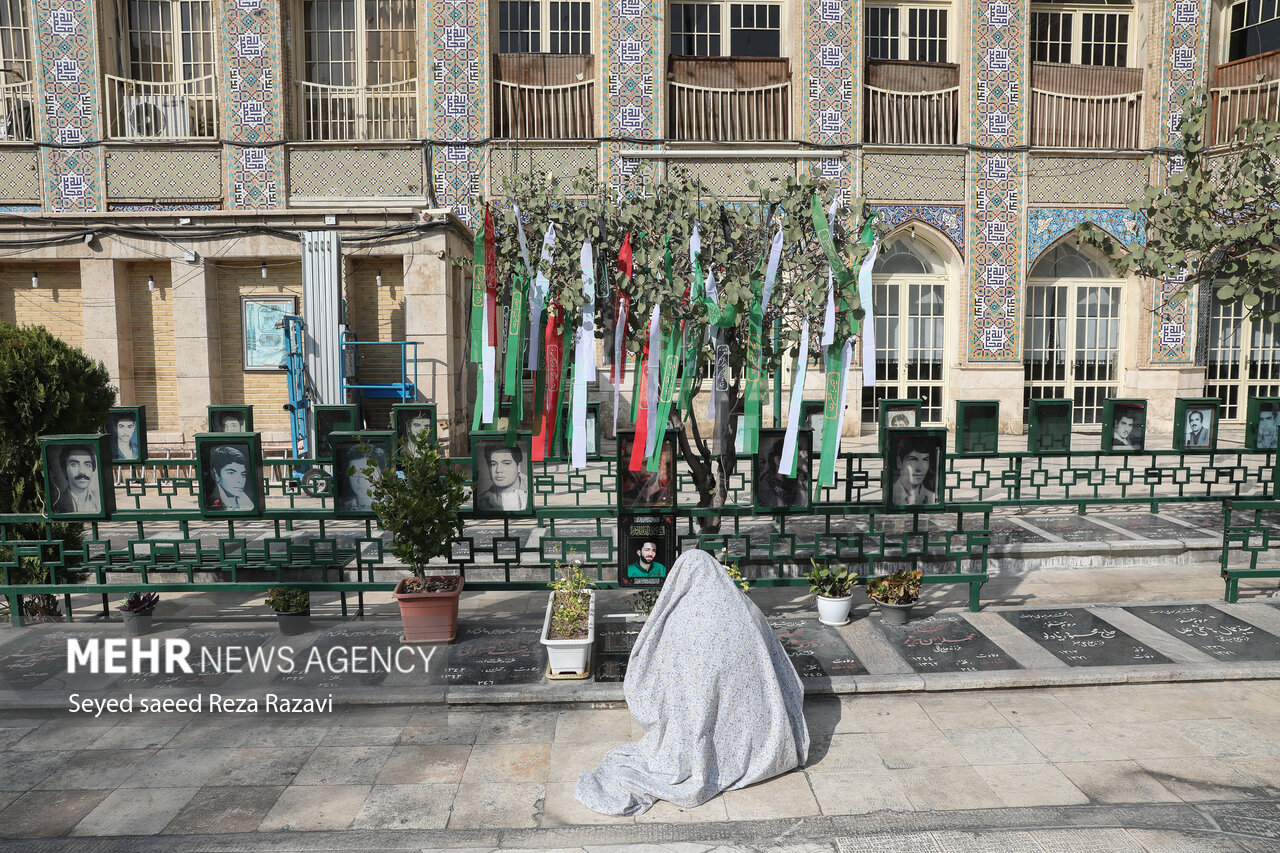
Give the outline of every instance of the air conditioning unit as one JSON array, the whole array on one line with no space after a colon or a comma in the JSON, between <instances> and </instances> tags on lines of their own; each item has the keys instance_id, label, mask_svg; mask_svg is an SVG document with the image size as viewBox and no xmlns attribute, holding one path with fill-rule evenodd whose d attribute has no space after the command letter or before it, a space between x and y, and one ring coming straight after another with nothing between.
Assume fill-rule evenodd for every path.
<instances>
[{"instance_id":1,"label":"air conditioning unit","mask_svg":"<svg viewBox=\"0 0 1280 853\"><path fill-rule=\"evenodd\" d=\"M127 138L184 138L190 136L191 112L190 100L184 95L127 95L125 99L125 126Z\"/></svg>"}]
</instances>

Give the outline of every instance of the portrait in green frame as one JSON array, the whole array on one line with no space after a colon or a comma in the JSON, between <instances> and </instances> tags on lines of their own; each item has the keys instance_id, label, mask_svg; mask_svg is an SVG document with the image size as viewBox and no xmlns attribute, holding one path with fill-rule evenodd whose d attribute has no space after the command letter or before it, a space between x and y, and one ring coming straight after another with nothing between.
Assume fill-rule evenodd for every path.
<instances>
[{"instance_id":1,"label":"portrait in green frame","mask_svg":"<svg viewBox=\"0 0 1280 853\"><path fill-rule=\"evenodd\" d=\"M977 456L995 454L999 448L999 400L984 400L982 401L957 401L956 406L955 439L955 453L964 456Z\"/></svg>"},{"instance_id":2,"label":"portrait in green frame","mask_svg":"<svg viewBox=\"0 0 1280 853\"><path fill-rule=\"evenodd\" d=\"M46 514L50 519L69 519L89 521L109 519L115 508L113 483L106 473L109 468L110 452L108 435L61 435L40 437L45 486Z\"/></svg>"},{"instance_id":3,"label":"portrait in green frame","mask_svg":"<svg viewBox=\"0 0 1280 853\"><path fill-rule=\"evenodd\" d=\"M1071 399L1034 399L1030 401L1027 451L1041 453L1064 453L1070 451L1073 420Z\"/></svg>"},{"instance_id":4,"label":"portrait in green frame","mask_svg":"<svg viewBox=\"0 0 1280 853\"><path fill-rule=\"evenodd\" d=\"M436 404L431 402L401 403L392 406L392 431L395 432L397 452L415 447L418 441L423 440L430 445L438 443L437 430L437 415Z\"/></svg>"},{"instance_id":5,"label":"portrait in green frame","mask_svg":"<svg viewBox=\"0 0 1280 853\"><path fill-rule=\"evenodd\" d=\"M786 430L780 428L760 429L758 448L753 465L753 506L757 511L771 513L806 512L811 508L812 464L811 431L802 428L797 432L795 477L788 477L779 471L785 442Z\"/></svg>"},{"instance_id":6,"label":"portrait in green frame","mask_svg":"<svg viewBox=\"0 0 1280 853\"><path fill-rule=\"evenodd\" d=\"M880 429L879 449L882 454L888 446L889 430L918 428L921 424L922 399L880 399L878 403L878 421Z\"/></svg>"},{"instance_id":7,"label":"portrait in green frame","mask_svg":"<svg viewBox=\"0 0 1280 853\"><path fill-rule=\"evenodd\" d=\"M118 464L143 462L146 458L147 448L146 443L147 431L145 406L132 406L128 407L114 407L109 410L104 431L109 440L110 458L112 463Z\"/></svg>"},{"instance_id":8,"label":"portrait in green frame","mask_svg":"<svg viewBox=\"0 0 1280 853\"><path fill-rule=\"evenodd\" d=\"M801 400L801 428L808 427L811 433L812 446L821 448L822 444L823 425L825 421L825 400Z\"/></svg>"},{"instance_id":9,"label":"portrait in green frame","mask_svg":"<svg viewBox=\"0 0 1280 853\"><path fill-rule=\"evenodd\" d=\"M1268 452L1277 450L1278 438L1280 438L1280 398L1275 397L1249 398L1247 413L1245 440L1246 450Z\"/></svg>"},{"instance_id":10,"label":"portrait in green frame","mask_svg":"<svg viewBox=\"0 0 1280 853\"><path fill-rule=\"evenodd\" d=\"M637 471L628 470L636 432L619 430L617 446L617 499L620 510L640 510L652 508L674 508L676 504L677 480L675 461L677 457L676 434L669 431L664 437L664 444L659 454L659 463L656 471L650 471L645 464Z\"/></svg>"},{"instance_id":11,"label":"portrait in green frame","mask_svg":"<svg viewBox=\"0 0 1280 853\"><path fill-rule=\"evenodd\" d=\"M532 481L531 436L528 432L517 432L515 445L508 445L505 432L487 431L471 433L472 459L472 516L480 518L497 518L533 515Z\"/></svg>"},{"instance_id":12,"label":"portrait in green frame","mask_svg":"<svg viewBox=\"0 0 1280 853\"><path fill-rule=\"evenodd\" d=\"M601 459L600 442L601 423L600 416L600 402L591 402L587 404L585 417L586 425L586 455L588 460L597 460ZM572 415L571 408L566 407L563 412L561 448L562 454L554 458L568 460L571 454L570 435L570 419Z\"/></svg>"},{"instance_id":13,"label":"portrait in green frame","mask_svg":"<svg viewBox=\"0 0 1280 853\"><path fill-rule=\"evenodd\" d=\"M372 506L372 483L389 467L393 465L394 436L391 431L337 431L329 434L330 456L334 461L334 516L340 518L369 518L375 516Z\"/></svg>"},{"instance_id":14,"label":"portrait in green frame","mask_svg":"<svg viewBox=\"0 0 1280 853\"><path fill-rule=\"evenodd\" d=\"M318 405L312 407L315 442L313 455L315 459L332 460L330 437L334 432L353 432L357 430L357 413L355 405Z\"/></svg>"},{"instance_id":15,"label":"portrait in green frame","mask_svg":"<svg viewBox=\"0 0 1280 853\"><path fill-rule=\"evenodd\" d=\"M1173 442L1173 449L1181 451L1200 452L1211 452L1216 449L1216 444L1221 401L1215 398L1177 398L1175 402Z\"/></svg>"},{"instance_id":16,"label":"portrait in green frame","mask_svg":"<svg viewBox=\"0 0 1280 853\"><path fill-rule=\"evenodd\" d=\"M199 475L199 496L201 513L204 518L258 518L263 514L265 497L262 473L261 437L259 433L243 433L205 433L196 435L196 452Z\"/></svg>"},{"instance_id":17,"label":"portrait in green frame","mask_svg":"<svg viewBox=\"0 0 1280 853\"><path fill-rule=\"evenodd\" d=\"M238 433L253 432L253 407L249 405L210 405L208 409L208 419L209 433Z\"/></svg>"},{"instance_id":18,"label":"portrait in green frame","mask_svg":"<svg viewBox=\"0 0 1280 853\"><path fill-rule=\"evenodd\" d=\"M945 502L945 467L947 430L940 428L896 428L889 437L889 448L885 456L884 501L886 505L902 508L913 507L942 507Z\"/></svg>"},{"instance_id":19,"label":"portrait in green frame","mask_svg":"<svg viewBox=\"0 0 1280 853\"><path fill-rule=\"evenodd\" d=\"M678 554L678 542L675 513L670 510L658 510L648 514L620 513L618 521L618 563L620 587L661 586Z\"/></svg>"},{"instance_id":20,"label":"portrait in green frame","mask_svg":"<svg viewBox=\"0 0 1280 853\"><path fill-rule=\"evenodd\" d=\"M1101 437L1102 450L1115 453L1127 453L1142 452L1145 447L1148 407L1146 399L1107 399L1104 404L1104 413Z\"/></svg>"}]
</instances>

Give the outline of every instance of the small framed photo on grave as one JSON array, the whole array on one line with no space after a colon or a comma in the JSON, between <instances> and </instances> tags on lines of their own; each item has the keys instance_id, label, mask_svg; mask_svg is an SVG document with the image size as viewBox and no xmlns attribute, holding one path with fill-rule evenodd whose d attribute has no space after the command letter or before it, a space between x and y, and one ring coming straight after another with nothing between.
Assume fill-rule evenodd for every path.
<instances>
[{"instance_id":1,"label":"small framed photo on grave","mask_svg":"<svg viewBox=\"0 0 1280 853\"><path fill-rule=\"evenodd\" d=\"M600 402L589 402L586 407L585 419L586 423L586 456L588 460L600 460ZM565 407L561 427L562 440L560 443L563 455L557 458L569 459L571 455L570 426L572 411L571 407Z\"/></svg>"},{"instance_id":2,"label":"small framed photo on grave","mask_svg":"<svg viewBox=\"0 0 1280 853\"><path fill-rule=\"evenodd\" d=\"M357 428L357 414L356 407L352 405L316 405L313 409L315 443L313 453L314 458L322 460L332 460L330 436L336 432L354 432Z\"/></svg>"},{"instance_id":3,"label":"small framed photo on grave","mask_svg":"<svg viewBox=\"0 0 1280 853\"><path fill-rule=\"evenodd\" d=\"M337 431L329 434L330 455L334 462L334 516L341 518L369 518L375 515L372 505L372 485L393 462L394 434L389 431Z\"/></svg>"},{"instance_id":4,"label":"small framed photo on grave","mask_svg":"<svg viewBox=\"0 0 1280 853\"><path fill-rule=\"evenodd\" d=\"M649 514L634 514L622 512L619 517L618 528L618 553L619 585L623 587L660 586L677 556L676 523L674 513L660 512Z\"/></svg>"},{"instance_id":5,"label":"small framed photo on grave","mask_svg":"<svg viewBox=\"0 0 1280 853\"><path fill-rule=\"evenodd\" d=\"M1148 407L1146 400L1136 399L1107 399L1104 404L1104 415L1101 439L1102 450L1117 453L1128 453L1143 452L1145 445L1145 436Z\"/></svg>"},{"instance_id":6,"label":"small framed photo on grave","mask_svg":"<svg viewBox=\"0 0 1280 853\"><path fill-rule=\"evenodd\" d=\"M619 509L626 511L645 508L675 508L677 485L675 461L676 457L676 434L669 432L665 435L656 470L650 470L643 460L638 471L630 471L630 463L636 434L632 431L618 431L618 477L617 492Z\"/></svg>"},{"instance_id":7,"label":"small framed photo on grave","mask_svg":"<svg viewBox=\"0 0 1280 853\"><path fill-rule=\"evenodd\" d=\"M146 411L145 406L111 408L108 413L105 432L109 440L110 459L112 463L137 463L146 460Z\"/></svg>"},{"instance_id":8,"label":"small framed photo on grave","mask_svg":"<svg viewBox=\"0 0 1280 853\"><path fill-rule=\"evenodd\" d=\"M517 433L515 445L508 445L505 430L471 434L473 475L473 516L480 518L496 518L533 515L532 483L531 436L526 432Z\"/></svg>"},{"instance_id":9,"label":"small framed photo on grave","mask_svg":"<svg viewBox=\"0 0 1280 853\"><path fill-rule=\"evenodd\" d=\"M812 438L812 446L818 448L822 447L823 426L825 421L825 400L801 400L801 428L809 428Z\"/></svg>"},{"instance_id":10,"label":"small framed photo on grave","mask_svg":"<svg viewBox=\"0 0 1280 853\"><path fill-rule=\"evenodd\" d=\"M1175 402L1173 439L1173 449L1181 451L1210 452L1216 448L1219 409L1222 402L1215 398L1177 398Z\"/></svg>"},{"instance_id":11,"label":"small framed photo on grave","mask_svg":"<svg viewBox=\"0 0 1280 853\"><path fill-rule=\"evenodd\" d=\"M208 417L209 433L249 433L254 431L253 422L253 407L246 405L210 405L208 409Z\"/></svg>"},{"instance_id":12,"label":"small framed photo on grave","mask_svg":"<svg viewBox=\"0 0 1280 853\"><path fill-rule=\"evenodd\" d=\"M1072 408L1072 401L1065 399L1034 399L1030 401L1028 431L1028 451L1040 453L1065 453L1071 450L1071 433L1073 421Z\"/></svg>"},{"instance_id":13,"label":"small framed photo on grave","mask_svg":"<svg viewBox=\"0 0 1280 853\"><path fill-rule=\"evenodd\" d=\"M114 510L114 489L104 470L104 464L110 459L109 436L101 434L93 435L61 435L40 437L40 441L44 471L47 514L50 519L71 519L88 521L108 519Z\"/></svg>"},{"instance_id":14,"label":"small framed photo on grave","mask_svg":"<svg viewBox=\"0 0 1280 853\"><path fill-rule=\"evenodd\" d=\"M923 401L919 399L882 399L877 402L880 428L880 450L882 454L887 446L889 430L919 427Z\"/></svg>"},{"instance_id":15,"label":"small framed photo on grave","mask_svg":"<svg viewBox=\"0 0 1280 853\"><path fill-rule=\"evenodd\" d=\"M396 437L397 453L407 450L412 451L420 441L431 445L437 443L437 425L436 404L432 402L422 403L401 403L392 406L392 429Z\"/></svg>"},{"instance_id":16,"label":"small framed photo on grave","mask_svg":"<svg viewBox=\"0 0 1280 853\"><path fill-rule=\"evenodd\" d=\"M955 453L964 456L977 456L995 454L998 450L999 410L999 401L957 401L956 406L955 439Z\"/></svg>"},{"instance_id":17,"label":"small framed photo on grave","mask_svg":"<svg viewBox=\"0 0 1280 853\"><path fill-rule=\"evenodd\" d=\"M196 453L199 473L200 507L204 518L258 518L263 514L264 493L261 469L261 444L260 433L209 433L196 435Z\"/></svg>"},{"instance_id":18,"label":"small framed photo on grave","mask_svg":"<svg viewBox=\"0 0 1280 853\"><path fill-rule=\"evenodd\" d=\"M884 501L887 506L903 508L928 506L939 507L944 504L945 465L947 431L942 428L900 428L893 431L888 438L889 446L885 456Z\"/></svg>"},{"instance_id":19,"label":"small framed photo on grave","mask_svg":"<svg viewBox=\"0 0 1280 853\"><path fill-rule=\"evenodd\" d=\"M1265 452L1277 450L1278 431L1280 431L1280 398L1267 397L1265 398L1250 398L1248 402L1245 439L1245 445L1248 450Z\"/></svg>"},{"instance_id":20,"label":"small framed photo on grave","mask_svg":"<svg viewBox=\"0 0 1280 853\"><path fill-rule=\"evenodd\" d=\"M804 512L809 510L811 503L811 432L803 427L798 431L795 453L795 476L791 477L780 470L785 442L786 430L777 428L761 429L759 436L758 450L753 463L753 486L754 506L757 511L773 513Z\"/></svg>"}]
</instances>

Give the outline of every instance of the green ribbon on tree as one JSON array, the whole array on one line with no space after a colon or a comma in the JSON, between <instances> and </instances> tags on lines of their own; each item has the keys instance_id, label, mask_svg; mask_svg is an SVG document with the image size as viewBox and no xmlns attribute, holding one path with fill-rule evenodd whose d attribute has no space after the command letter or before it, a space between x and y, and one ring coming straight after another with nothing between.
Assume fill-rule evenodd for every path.
<instances>
[{"instance_id":1,"label":"green ribbon on tree","mask_svg":"<svg viewBox=\"0 0 1280 853\"><path fill-rule=\"evenodd\" d=\"M483 219L475 232L473 248L473 286L471 306L470 345L470 362L481 363L483 356L483 314L485 307L485 245ZM477 411L481 403L477 398Z\"/></svg>"},{"instance_id":2,"label":"green ribbon on tree","mask_svg":"<svg viewBox=\"0 0 1280 853\"><path fill-rule=\"evenodd\" d=\"M677 336L678 328L672 323L662 345L663 357L661 364L659 393L655 432L656 436L655 452L646 462L646 471L658 471L662 448L671 408L676 395L676 381L679 368L679 349Z\"/></svg>"},{"instance_id":3,"label":"green ribbon on tree","mask_svg":"<svg viewBox=\"0 0 1280 853\"><path fill-rule=\"evenodd\" d=\"M840 346L833 344L825 348L824 365L824 399L822 444L819 477L819 483L824 486L833 485L835 480L835 466L841 428L840 419L841 414L840 407L841 375L842 360Z\"/></svg>"},{"instance_id":4,"label":"green ribbon on tree","mask_svg":"<svg viewBox=\"0 0 1280 853\"><path fill-rule=\"evenodd\" d=\"M745 389L744 440L743 453L753 455L757 452L761 419L762 349L763 304L762 300L763 282L758 265L749 277L752 294L748 327L746 385Z\"/></svg>"},{"instance_id":5,"label":"green ribbon on tree","mask_svg":"<svg viewBox=\"0 0 1280 853\"><path fill-rule=\"evenodd\" d=\"M515 274L511 297L509 330L507 339L505 360L504 393L511 394L514 387L518 384L523 362L521 358L521 343L525 336L525 329L527 322L527 298L528 279L519 269Z\"/></svg>"},{"instance_id":6,"label":"green ribbon on tree","mask_svg":"<svg viewBox=\"0 0 1280 853\"><path fill-rule=\"evenodd\" d=\"M811 196L811 213L818 242L827 258L837 284L837 293L842 293L853 281L852 273L844 265L836 249L828 220L817 194Z\"/></svg>"}]
</instances>

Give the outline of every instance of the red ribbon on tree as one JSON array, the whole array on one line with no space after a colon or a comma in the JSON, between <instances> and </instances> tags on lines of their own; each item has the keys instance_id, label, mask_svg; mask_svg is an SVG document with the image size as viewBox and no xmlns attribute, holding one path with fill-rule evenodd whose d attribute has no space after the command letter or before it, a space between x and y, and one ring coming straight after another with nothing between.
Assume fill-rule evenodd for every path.
<instances>
[{"instance_id":1,"label":"red ribbon on tree","mask_svg":"<svg viewBox=\"0 0 1280 853\"><path fill-rule=\"evenodd\" d=\"M627 319L629 315L630 301L627 293L623 286L623 282L629 283L633 270L633 252L630 242L630 232L628 232L618 253L617 268L624 278L616 289L615 316L618 327L614 333L625 340ZM614 358L611 381L615 386L626 379L626 356L624 351L619 358Z\"/></svg>"},{"instance_id":2,"label":"red ribbon on tree","mask_svg":"<svg viewBox=\"0 0 1280 853\"><path fill-rule=\"evenodd\" d=\"M485 283L486 293L486 308L488 319L488 345L496 348L498 343L497 322L497 290L496 239L491 207L486 203L484 222Z\"/></svg>"},{"instance_id":3,"label":"red ribbon on tree","mask_svg":"<svg viewBox=\"0 0 1280 853\"><path fill-rule=\"evenodd\" d=\"M548 307L548 315L543 337L544 345L544 354L543 367L545 371L546 387L543 399L543 410L539 431L533 442L532 460L537 461L543 460L551 450L550 446L555 427L556 414L558 410L562 369L563 333L558 323L559 306L553 302Z\"/></svg>"}]
</instances>

